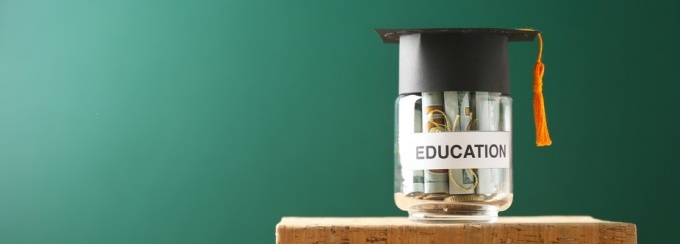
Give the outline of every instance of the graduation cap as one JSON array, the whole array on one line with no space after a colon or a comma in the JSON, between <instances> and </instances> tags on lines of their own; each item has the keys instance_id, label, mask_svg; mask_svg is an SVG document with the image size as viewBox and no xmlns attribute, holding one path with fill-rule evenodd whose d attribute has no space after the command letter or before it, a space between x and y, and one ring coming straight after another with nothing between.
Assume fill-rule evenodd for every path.
<instances>
[{"instance_id":1,"label":"graduation cap","mask_svg":"<svg viewBox=\"0 0 680 244\"><path fill-rule=\"evenodd\" d=\"M376 30L385 43L399 43L399 94L406 94L436 91L476 91L497 92L506 95L510 95L509 63L508 58L508 43L515 41L532 41L538 36L540 46L539 53L534 71L534 114L536 126L536 142L538 146L546 146L552 143L549 136L545 115L544 102L542 92L542 80L544 67L541 61L542 45L542 39L538 31L527 29L465 28L436 28L434 29L380 29Z\"/></svg>"}]
</instances>

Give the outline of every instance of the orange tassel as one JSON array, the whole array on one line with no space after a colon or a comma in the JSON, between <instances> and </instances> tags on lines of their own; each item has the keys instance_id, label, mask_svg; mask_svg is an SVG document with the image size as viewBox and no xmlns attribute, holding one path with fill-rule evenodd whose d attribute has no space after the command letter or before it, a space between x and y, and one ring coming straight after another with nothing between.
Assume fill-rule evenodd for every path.
<instances>
[{"instance_id":1,"label":"orange tassel","mask_svg":"<svg viewBox=\"0 0 680 244\"><path fill-rule=\"evenodd\" d=\"M539 40L539 52L536 64L534 68L534 83L533 87L534 95L534 99L533 103L534 109L534 115L536 130L536 142L537 146L549 146L553 143L550 138L548 129L543 95L542 91L544 70L544 65L541 61L543 47L543 43L542 38L540 33L538 33L537 36Z\"/></svg>"}]
</instances>

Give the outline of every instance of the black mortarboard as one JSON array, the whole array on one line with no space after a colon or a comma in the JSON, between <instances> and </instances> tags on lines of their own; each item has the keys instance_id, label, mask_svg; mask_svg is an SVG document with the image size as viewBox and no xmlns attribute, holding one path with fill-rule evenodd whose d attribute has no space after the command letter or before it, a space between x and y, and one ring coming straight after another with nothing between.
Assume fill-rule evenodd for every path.
<instances>
[{"instance_id":1,"label":"black mortarboard","mask_svg":"<svg viewBox=\"0 0 680 244\"><path fill-rule=\"evenodd\" d=\"M399 43L399 94L436 91L476 91L499 92L505 94L510 94L508 54L507 43L513 41L532 41L539 32L531 30L500 29L488 28L443 28L441 29L382 29L376 30L385 43Z\"/></svg>"}]
</instances>

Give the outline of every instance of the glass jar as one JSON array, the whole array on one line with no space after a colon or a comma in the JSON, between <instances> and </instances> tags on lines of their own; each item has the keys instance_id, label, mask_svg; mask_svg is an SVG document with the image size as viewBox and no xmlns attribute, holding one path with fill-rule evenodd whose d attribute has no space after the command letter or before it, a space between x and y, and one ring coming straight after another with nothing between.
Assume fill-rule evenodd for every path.
<instances>
[{"instance_id":1,"label":"glass jar","mask_svg":"<svg viewBox=\"0 0 680 244\"><path fill-rule=\"evenodd\" d=\"M498 212L507 209L511 204L513 197L512 191L511 144L512 109L510 97L497 92L463 91L438 91L407 94L399 96L396 103L395 158L395 203L401 210L408 211L410 219L473 222L489 222L497 220Z\"/></svg>"},{"instance_id":2,"label":"glass jar","mask_svg":"<svg viewBox=\"0 0 680 244\"><path fill-rule=\"evenodd\" d=\"M437 28L433 29L386 29L376 30L384 43L399 43L399 95L396 104L395 163L395 203L401 209L408 212L411 219L468 222L489 222L497 220L498 212L508 209L513 199L512 178L512 147L511 143L512 109L510 96L510 84L508 43L518 41L531 41L538 35L537 31L487 28Z\"/></svg>"}]
</instances>

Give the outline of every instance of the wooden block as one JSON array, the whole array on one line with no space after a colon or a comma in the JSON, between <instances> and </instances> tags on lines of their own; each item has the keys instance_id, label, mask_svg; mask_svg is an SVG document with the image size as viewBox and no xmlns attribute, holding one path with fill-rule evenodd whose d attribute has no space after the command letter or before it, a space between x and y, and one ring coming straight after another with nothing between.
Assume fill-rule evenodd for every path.
<instances>
[{"instance_id":1,"label":"wooden block","mask_svg":"<svg viewBox=\"0 0 680 244\"><path fill-rule=\"evenodd\" d=\"M403 217L375 217L353 218L309 217L284 217L276 227L276 238L278 244L305 243L336 243L340 244L349 243L479 243L487 244L536 243L613 243L637 243L636 228L635 224L599 220L586 216L540 216L536 217L500 217L496 223L477 223L455 224L429 223L415 222Z\"/></svg>"}]
</instances>

